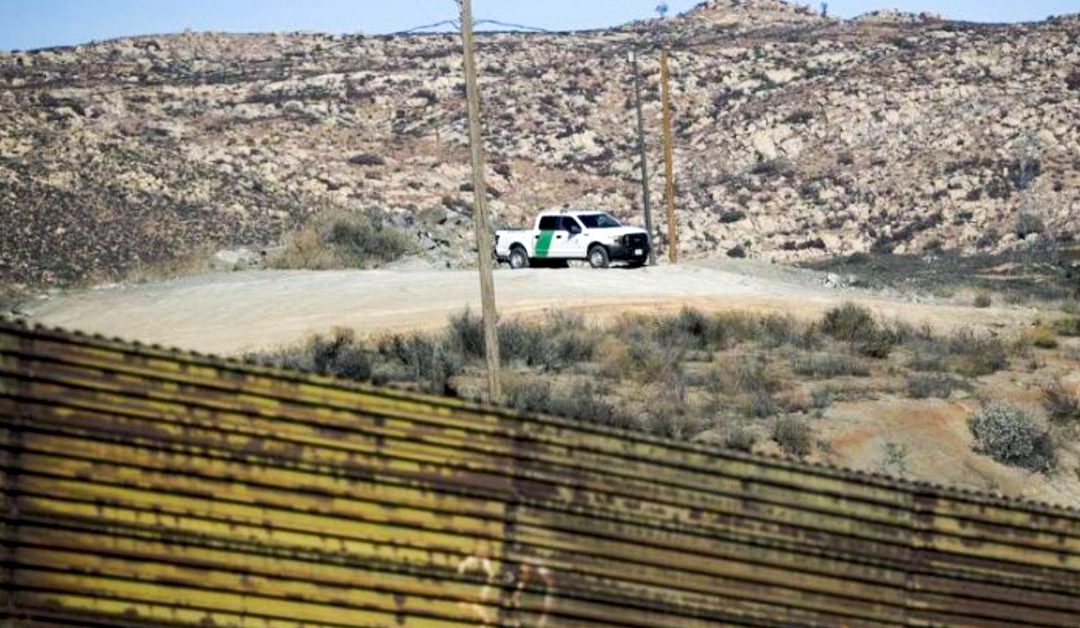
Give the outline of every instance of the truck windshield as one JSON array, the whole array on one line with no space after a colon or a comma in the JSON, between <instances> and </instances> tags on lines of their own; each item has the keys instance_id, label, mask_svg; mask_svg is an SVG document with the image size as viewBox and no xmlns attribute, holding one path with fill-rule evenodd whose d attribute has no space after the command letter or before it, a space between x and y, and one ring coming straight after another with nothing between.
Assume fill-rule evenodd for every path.
<instances>
[{"instance_id":1,"label":"truck windshield","mask_svg":"<svg viewBox=\"0 0 1080 628\"><path fill-rule=\"evenodd\" d=\"M622 225L611 216L605 213L593 214L579 215L578 218L583 223L584 227L589 229L606 228L618 228Z\"/></svg>"}]
</instances>

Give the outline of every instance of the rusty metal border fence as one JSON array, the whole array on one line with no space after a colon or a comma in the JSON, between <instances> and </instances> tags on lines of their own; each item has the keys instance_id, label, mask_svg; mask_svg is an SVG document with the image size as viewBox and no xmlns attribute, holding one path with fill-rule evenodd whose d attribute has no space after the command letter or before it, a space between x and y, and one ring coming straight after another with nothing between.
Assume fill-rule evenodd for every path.
<instances>
[{"instance_id":1,"label":"rusty metal border fence","mask_svg":"<svg viewBox=\"0 0 1080 628\"><path fill-rule=\"evenodd\" d=\"M525 416L462 402L247 366L238 362L0 321L0 463L4 505L1 618L15 625L416 626L504 626L907 625L1080 625L1080 512L699 446L550 418Z\"/></svg>"}]
</instances>

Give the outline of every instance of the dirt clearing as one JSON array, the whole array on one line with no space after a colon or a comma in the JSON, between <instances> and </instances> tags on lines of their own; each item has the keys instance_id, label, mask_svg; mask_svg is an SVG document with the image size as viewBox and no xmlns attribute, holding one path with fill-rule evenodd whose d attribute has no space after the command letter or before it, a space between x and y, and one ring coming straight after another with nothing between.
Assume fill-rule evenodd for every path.
<instances>
[{"instance_id":1,"label":"dirt clearing","mask_svg":"<svg viewBox=\"0 0 1080 628\"><path fill-rule=\"evenodd\" d=\"M374 271L264 271L214 274L162 282L76 291L30 304L25 309L33 322L155 344L226 355L290 344L339 325L351 328L362 334L441 327L450 315L467 307L479 308L478 278L474 271L382 270ZM501 317L536 314L548 310L577 310L602 320L629 311L667 311L688 305L710 310L782 311L800 317L817 316L825 309L843 301L856 300L884 316L947 327L965 324L993 326L1022 324L1033 316L1030 310L1014 308L978 310L941 301L921 303L884 297L870 291L826 289L820 274L752 264L704 263L629 270L621 269L501 270L496 273L496 294Z\"/></svg>"}]
</instances>

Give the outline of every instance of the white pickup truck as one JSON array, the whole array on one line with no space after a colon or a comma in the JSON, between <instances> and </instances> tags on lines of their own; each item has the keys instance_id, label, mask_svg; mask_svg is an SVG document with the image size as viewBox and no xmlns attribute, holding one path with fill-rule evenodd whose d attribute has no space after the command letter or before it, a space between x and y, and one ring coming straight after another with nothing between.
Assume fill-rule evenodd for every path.
<instances>
[{"instance_id":1,"label":"white pickup truck","mask_svg":"<svg viewBox=\"0 0 1080 628\"><path fill-rule=\"evenodd\" d=\"M593 268L607 268L611 261L624 261L635 267L644 266L651 242L645 229L624 226L607 213L591 211L542 212L537 218L533 230L501 230L496 232L495 255L498 260L507 262L514 269L546 265L565 265L570 260L588 260Z\"/></svg>"}]
</instances>

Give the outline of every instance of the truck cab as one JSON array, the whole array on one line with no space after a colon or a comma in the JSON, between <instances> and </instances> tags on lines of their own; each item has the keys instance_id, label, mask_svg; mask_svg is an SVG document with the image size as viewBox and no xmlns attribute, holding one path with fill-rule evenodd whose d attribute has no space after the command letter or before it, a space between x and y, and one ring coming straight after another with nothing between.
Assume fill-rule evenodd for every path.
<instances>
[{"instance_id":1,"label":"truck cab","mask_svg":"<svg viewBox=\"0 0 1080 628\"><path fill-rule=\"evenodd\" d=\"M586 260L595 268L607 268L612 261L623 261L632 266L643 266L648 256L650 244L648 234L643 229L624 226L608 213L595 211L570 211L566 212L544 212L537 217L532 230L501 230L496 232L495 255L498 260L506 262L514 269L544 265L564 265L571 260Z\"/></svg>"}]
</instances>

